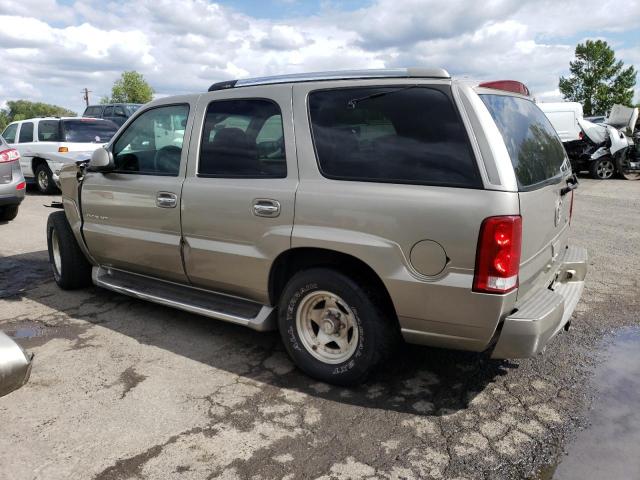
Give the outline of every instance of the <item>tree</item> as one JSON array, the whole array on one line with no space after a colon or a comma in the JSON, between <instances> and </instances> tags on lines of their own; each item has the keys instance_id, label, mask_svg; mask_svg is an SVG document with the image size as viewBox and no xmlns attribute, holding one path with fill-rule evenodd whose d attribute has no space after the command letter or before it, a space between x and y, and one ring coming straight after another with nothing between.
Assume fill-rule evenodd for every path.
<instances>
[{"instance_id":1,"label":"tree","mask_svg":"<svg viewBox=\"0 0 640 480\"><path fill-rule=\"evenodd\" d=\"M101 97L101 103L146 103L152 100L154 91L150 85L145 81L143 75L135 71L127 71L122 73L121 77L113 83L111 97Z\"/></svg>"},{"instance_id":2,"label":"tree","mask_svg":"<svg viewBox=\"0 0 640 480\"><path fill-rule=\"evenodd\" d=\"M40 102L33 102L25 100L16 100L14 101L8 101L5 109L0 110L0 129L4 129L5 126L12 121L23 120L36 117L53 116L77 116L75 112L59 106Z\"/></svg>"},{"instance_id":3,"label":"tree","mask_svg":"<svg viewBox=\"0 0 640 480\"><path fill-rule=\"evenodd\" d=\"M636 72L634 66L624 67L623 61L616 61L615 53L604 40L587 40L584 44L580 43L575 48L575 60L570 63L570 74L569 78L561 77L559 81L559 89L566 100L580 102L583 106L585 116L603 114L609 111L614 104L631 105L636 81Z\"/></svg>"}]
</instances>

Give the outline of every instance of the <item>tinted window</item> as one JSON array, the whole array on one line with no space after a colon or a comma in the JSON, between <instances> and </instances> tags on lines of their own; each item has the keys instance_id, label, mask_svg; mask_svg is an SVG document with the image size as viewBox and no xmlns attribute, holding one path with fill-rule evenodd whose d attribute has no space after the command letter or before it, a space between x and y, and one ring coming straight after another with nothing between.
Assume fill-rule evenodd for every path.
<instances>
[{"instance_id":1,"label":"tinted window","mask_svg":"<svg viewBox=\"0 0 640 480\"><path fill-rule=\"evenodd\" d=\"M124 173L133 173L177 176L179 171L185 128L189 113L189 105L173 105L151 109L143 113L133 121L116 141L113 148L115 166L117 171Z\"/></svg>"},{"instance_id":2,"label":"tinted window","mask_svg":"<svg viewBox=\"0 0 640 480\"><path fill-rule=\"evenodd\" d=\"M62 132L64 141L71 142L94 143L107 143L117 131L118 127L112 122L104 120L98 120L84 118L75 120L62 120Z\"/></svg>"},{"instance_id":3,"label":"tinted window","mask_svg":"<svg viewBox=\"0 0 640 480\"><path fill-rule=\"evenodd\" d=\"M564 149L552 125L542 111L531 101L521 98L502 95L480 95L483 101L490 112L501 134L510 156L515 172L519 188L527 188L561 175L566 156Z\"/></svg>"},{"instance_id":4,"label":"tinted window","mask_svg":"<svg viewBox=\"0 0 640 480\"><path fill-rule=\"evenodd\" d=\"M481 187L478 170L462 123L447 94L439 89L409 86L405 87L383 87L329 90L313 92L309 98L309 105L313 136L321 172L329 178L364 181L470 187Z\"/></svg>"},{"instance_id":5,"label":"tinted window","mask_svg":"<svg viewBox=\"0 0 640 480\"><path fill-rule=\"evenodd\" d=\"M15 143L18 124L12 124L7 126L2 135L5 139L7 143Z\"/></svg>"},{"instance_id":6,"label":"tinted window","mask_svg":"<svg viewBox=\"0 0 640 480\"><path fill-rule=\"evenodd\" d=\"M126 116L124 109L122 106L117 106L115 107L114 108L114 115L124 117Z\"/></svg>"},{"instance_id":7,"label":"tinted window","mask_svg":"<svg viewBox=\"0 0 640 480\"><path fill-rule=\"evenodd\" d=\"M58 142L60 138L60 121L56 120L43 120L38 123L38 140L41 141Z\"/></svg>"},{"instance_id":8,"label":"tinted window","mask_svg":"<svg viewBox=\"0 0 640 480\"><path fill-rule=\"evenodd\" d=\"M100 106L92 106L86 108L84 113L83 116L90 117L100 117L102 111L102 107Z\"/></svg>"},{"instance_id":9,"label":"tinted window","mask_svg":"<svg viewBox=\"0 0 640 480\"><path fill-rule=\"evenodd\" d=\"M283 128L280 108L272 101L253 99L251 100L229 100L212 102L207 109L203 130L198 171L200 176L236 178L240 177L249 178L286 178L286 165Z\"/></svg>"},{"instance_id":10,"label":"tinted window","mask_svg":"<svg viewBox=\"0 0 640 480\"><path fill-rule=\"evenodd\" d=\"M33 140L34 124L31 122L23 122L21 126L19 133L19 143L32 142Z\"/></svg>"},{"instance_id":11,"label":"tinted window","mask_svg":"<svg viewBox=\"0 0 640 480\"><path fill-rule=\"evenodd\" d=\"M104 117L109 117L113 116L113 107L111 106L107 106L109 107L105 107L103 114Z\"/></svg>"}]
</instances>

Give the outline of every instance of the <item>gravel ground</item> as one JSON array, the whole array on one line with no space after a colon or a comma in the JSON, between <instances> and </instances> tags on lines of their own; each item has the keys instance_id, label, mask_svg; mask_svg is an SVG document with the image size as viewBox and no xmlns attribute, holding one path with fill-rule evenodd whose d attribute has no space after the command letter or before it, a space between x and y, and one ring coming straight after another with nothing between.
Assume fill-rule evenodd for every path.
<instances>
[{"instance_id":1,"label":"gravel ground","mask_svg":"<svg viewBox=\"0 0 640 480\"><path fill-rule=\"evenodd\" d=\"M547 478L577 427L583 424L594 392L592 374L608 335L624 326L639 325L640 217L640 182L582 180L574 210L572 243L588 248L590 268L583 297L575 312L572 331L559 335L541 357L518 361L495 361L478 354L408 346L374 378L360 388L346 389L315 382L296 370L286 356L276 334L263 334L93 288L63 293L53 284L47 261L44 227L49 210L41 206L55 198L29 194L16 221L0 225L0 327L37 355L29 384L0 400L0 479L16 479L241 478L403 479L426 478L476 479Z\"/></svg>"}]
</instances>

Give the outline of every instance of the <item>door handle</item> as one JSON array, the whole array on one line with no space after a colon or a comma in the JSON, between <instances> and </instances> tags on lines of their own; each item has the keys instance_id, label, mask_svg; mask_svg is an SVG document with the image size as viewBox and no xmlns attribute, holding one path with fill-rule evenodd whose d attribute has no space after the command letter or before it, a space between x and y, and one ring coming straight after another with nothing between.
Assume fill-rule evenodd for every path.
<instances>
[{"instance_id":1,"label":"door handle","mask_svg":"<svg viewBox=\"0 0 640 480\"><path fill-rule=\"evenodd\" d=\"M257 216L266 217L275 217L279 216L280 212L280 204L278 201L270 199L255 199L253 205L253 214Z\"/></svg>"},{"instance_id":2,"label":"door handle","mask_svg":"<svg viewBox=\"0 0 640 480\"><path fill-rule=\"evenodd\" d=\"M177 195L173 193L169 192L158 192L156 199L156 206L163 208L175 208L177 205Z\"/></svg>"}]
</instances>

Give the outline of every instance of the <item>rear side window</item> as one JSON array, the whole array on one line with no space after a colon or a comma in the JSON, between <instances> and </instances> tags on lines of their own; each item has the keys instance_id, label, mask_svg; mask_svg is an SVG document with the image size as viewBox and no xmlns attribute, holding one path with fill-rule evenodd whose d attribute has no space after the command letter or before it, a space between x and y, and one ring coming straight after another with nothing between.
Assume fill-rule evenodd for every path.
<instances>
[{"instance_id":1,"label":"rear side window","mask_svg":"<svg viewBox=\"0 0 640 480\"><path fill-rule=\"evenodd\" d=\"M7 126L2 134L7 143L15 143L18 124L12 124Z\"/></svg>"},{"instance_id":2,"label":"rear side window","mask_svg":"<svg viewBox=\"0 0 640 480\"><path fill-rule=\"evenodd\" d=\"M23 122L21 126L19 134L19 143L23 143L32 142L33 140L34 124L31 122Z\"/></svg>"},{"instance_id":3,"label":"rear side window","mask_svg":"<svg viewBox=\"0 0 640 480\"><path fill-rule=\"evenodd\" d=\"M113 115L113 108L112 106L109 106L105 107L103 114L104 117L112 117Z\"/></svg>"},{"instance_id":4,"label":"rear side window","mask_svg":"<svg viewBox=\"0 0 640 480\"><path fill-rule=\"evenodd\" d=\"M208 106L203 129L198 170L198 175L205 177L238 178L286 178L286 164L282 118L279 106L271 101L262 99L216 100Z\"/></svg>"},{"instance_id":5,"label":"rear side window","mask_svg":"<svg viewBox=\"0 0 640 480\"><path fill-rule=\"evenodd\" d=\"M43 120L38 123L38 141L58 142L60 138L60 122L57 120Z\"/></svg>"},{"instance_id":6,"label":"rear side window","mask_svg":"<svg viewBox=\"0 0 640 480\"><path fill-rule=\"evenodd\" d=\"M566 157L564 149L553 127L543 112L531 101L521 98L503 95L486 94L480 96L493 118L502 136L512 162L519 188L523 190L531 189L545 184L562 175Z\"/></svg>"},{"instance_id":7,"label":"rear side window","mask_svg":"<svg viewBox=\"0 0 640 480\"><path fill-rule=\"evenodd\" d=\"M102 111L102 107L100 106L91 106L86 108L84 114L83 112L83 116L88 117L100 117Z\"/></svg>"},{"instance_id":8,"label":"rear side window","mask_svg":"<svg viewBox=\"0 0 640 480\"><path fill-rule=\"evenodd\" d=\"M111 139L118 129L117 125L110 121L104 120L95 120L83 118L84 119L62 120L62 127L63 141L70 142L93 143L106 143Z\"/></svg>"},{"instance_id":9,"label":"rear side window","mask_svg":"<svg viewBox=\"0 0 640 480\"><path fill-rule=\"evenodd\" d=\"M311 93L309 97L309 106L313 137L320 169L323 175L329 178L348 180L476 188L482 185L476 163L463 124L447 93L437 88L406 86L324 90Z\"/></svg>"}]
</instances>

